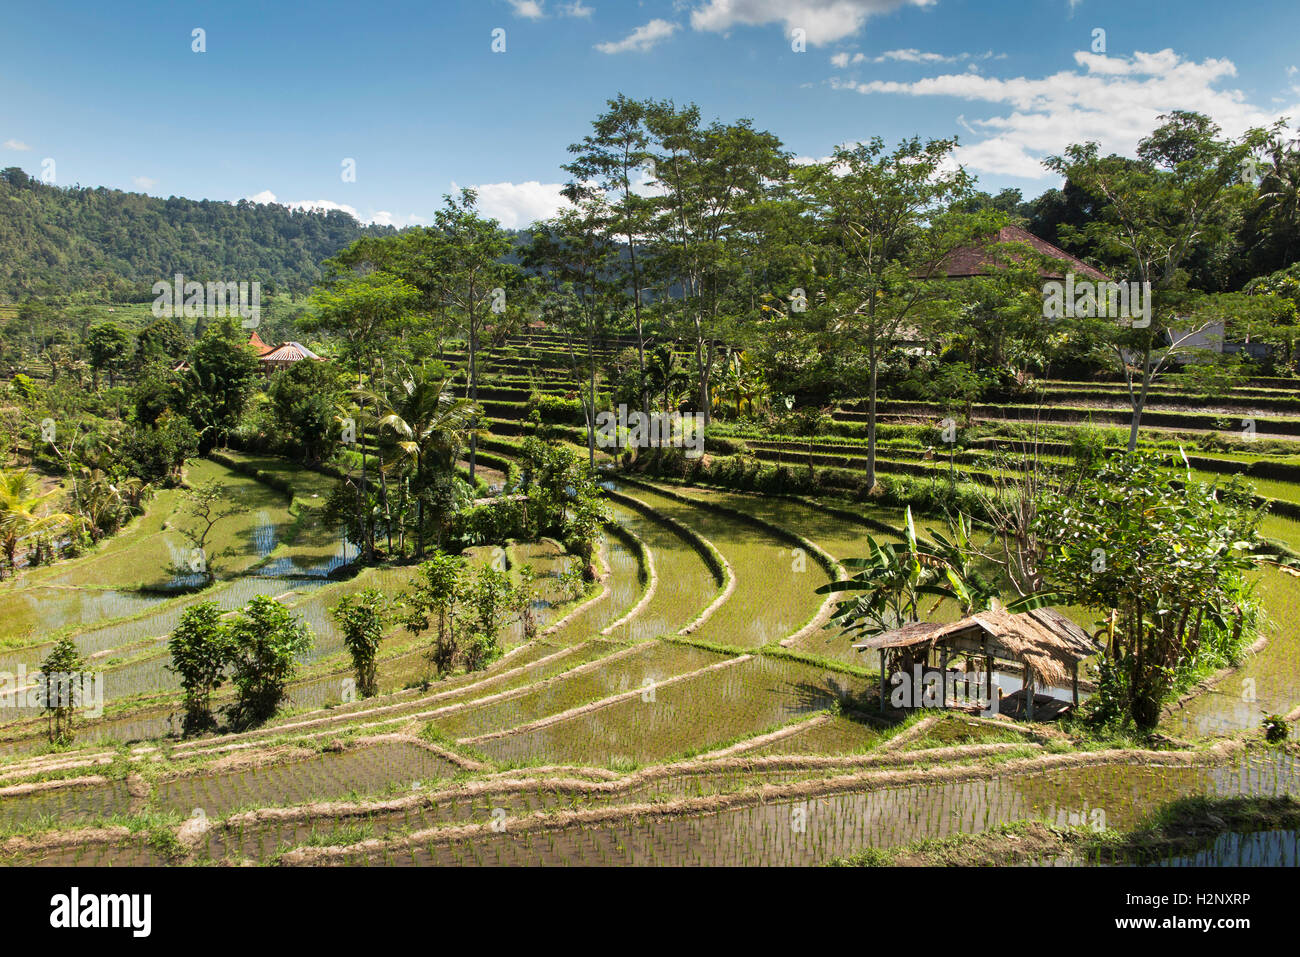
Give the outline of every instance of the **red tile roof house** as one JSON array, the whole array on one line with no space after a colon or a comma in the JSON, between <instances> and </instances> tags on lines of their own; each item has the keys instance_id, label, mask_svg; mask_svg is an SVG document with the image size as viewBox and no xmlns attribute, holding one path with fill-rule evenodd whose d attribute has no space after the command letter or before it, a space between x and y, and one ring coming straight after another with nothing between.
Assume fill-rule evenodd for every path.
<instances>
[{"instance_id":1,"label":"red tile roof house","mask_svg":"<svg viewBox=\"0 0 1300 957\"><path fill-rule=\"evenodd\" d=\"M989 275L997 271L1000 264L1019 258L1016 250L1005 248L1001 244L1021 244L1029 246L1034 252L1060 263L1060 269L1042 268L1039 274L1045 279L1064 279L1067 272L1072 272L1078 277L1096 281L1109 281L1110 277L1060 248L1018 226L1005 226L983 243L960 247L949 254L942 268L945 278L967 278Z\"/></svg>"},{"instance_id":2,"label":"red tile roof house","mask_svg":"<svg viewBox=\"0 0 1300 957\"><path fill-rule=\"evenodd\" d=\"M259 358L274 350L273 348L265 343L255 331L251 334L248 345L256 349Z\"/></svg>"},{"instance_id":3,"label":"red tile roof house","mask_svg":"<svg viewBox=\"0 0 1300 957\"><path fill-rule=\"evenodd\" d=\"M1061 269L1039 269L1044 280L1064 280L1066 272L1073 272L1076 277L1107 283L1110 277L1054 245L1017 226L1006 226L984 244L962 247L951 253L945 262L943 273L946 278L969 278L992 274L1006 258L1017 258L1014 249L997 249L997 243L1019 243L1028 245L1038 253L1061 263ZM1244 353L1253 358L1262 358L1268 354L1270 348L1267 344L1233 341L1227 337L1224 322L1212 324L1199 332L1169 329L1164 332L1165 345L1178 340L1182 352L1174 357L1174 362L1180 365L1204 360L1205 352L1228 354Z\"/></svg>"},{"instance_id":4,"label":"red tile roof house","mask_svg":"<svg viewBox=\"0 0 1300 957\"><path fill-rule=\"evenodd\" d=\"M940 266L935 278L960 279L973 278L995 274L1006 262L1019 260L1024 254L1001 244L1022 244L1028 246L1035 252L1059 263L1059 268L1041 267L1039 273L1044 280L1064 279L1067 272L1073 272L1077 277L1097 281L1109 281L1109 277L1100 271L1056 246L1018 226L1006 226L980 243L959 247L951 252ZM914 329L903 328L895 344L906 351L914 354L928 351L931 343L922 342ZM913 278L924 278L919 272Z\"/></svg>"}]
</instances>

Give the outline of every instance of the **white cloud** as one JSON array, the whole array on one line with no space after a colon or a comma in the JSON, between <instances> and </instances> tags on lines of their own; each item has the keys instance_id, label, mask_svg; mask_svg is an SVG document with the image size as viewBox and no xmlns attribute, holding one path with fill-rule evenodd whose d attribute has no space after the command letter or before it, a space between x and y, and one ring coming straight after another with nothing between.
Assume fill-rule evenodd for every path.
<instances>
[{"instance_id":1,"label":"white cloud","mask_svg":"<svg viewBox=\"0 0 1300 957\"><path fill-rule=\"evenodd\" d=\"M12 138L4 141L3 146L4 149L18 151L28 151L32 148L24 142Z\"/></svg>"},{"instance_id":2,"label":"white cloud","mask_svg":"<svg viewBox=\"0 0 1300 957\"><path fill-rule=\"evenodd\" d=\"M643 52L649 50L659 42L672 35L678 28L678 24L656 18L637 28L622 40L596 44L595 48L605 54L616 54L630 51Z\"/></svg>"},{"instance_id":3,"label":"white cloud","mask_svg":"<svg viewBox=\"0 0 1300 957\"><path fill-rule=\"evenodd\" d=\"M142 190L147 190L157 185L156 179L141 175L134 177L132 181L135 186Z\"/></svg>"},{"instance_id":4,"label":"white cloud","mask_svg":"<svg viewBox=\"0 0 1300 957\"><path fill-rule=\"evenodd\" d=\"M363 222L367 221L360 216L355 207L348 204L341 204L328 200L310 200L308 201L297 201L282 204L294 209L333 211L342 211Z\"/></svg>"},{"instance_id":5,"label":"white cloud","mask_svg":"<svg viewBox=\"0 0 1300 957\"><path fill-rule=\"evenodd\" d=\"M860 52L851 55L843 52L834 55L829 59L833 66L842 68L867 62L873 63L902 62L921 64L936 63L954 63L967 61L1002 60L1008 56L1004 53L995 54L990 50L980 54L965 52L949 55L923 51L913 48L886 51L873 57Z\"/></svg>"},{"instance_id":6,"label":"white cloud","mask_svg":"<svg viewBox=\"0 0 1300 957\"><path fill-rule=\"evenodd\" d=\"M1169 49L1153 53L1136 52L1130 57L1110 57L1077 51L1074 59L1082 71L1064 71L1041 78L998 78L969 73L941 75L912 82L884 81L854 83L832 79L831 86L870 95L943 96L1002 106L1008 112L969 122L987 139L958 148L957 160L975 171L1040 179L1053 175L1040 164L1045 155L1059 154L1071 143L1097 141L1103 153L1133 154L1139 141L1155 127L1158 115L1177 109L1197 111L1212 117L1228 135L1239 135L1250 127L1270 125L1279 115L1300 116L1300 104L1277 112L1253 106L1240 90L1216 88L1221 81L1236 76L1235 64L1225 59L1185 60Z\"/></svg>"},{"instance_id":7,"label":"white cloud","mask_svg":"<svg viewBox=\"0 0 1300 957\"><path fill-rule=\"evenodd\" d=\"M422 224L426 221L416 214L410 214L404 219L389 211L380 210L372 214L369 219L364 221L374 225L391 226L399 229Z\"/></svg>"},{"instance_id":8,"label":"white cloud","mask_svg":"<svg viewBox=\"0 0 1300 957\"><path fill-rule=\"evenodd\" d=\"M874 58L874 62L880 62L891 61L917 63L931 63L936 62L951 63L965 58L969 54L963 54L955 56L947 56L932 52L924 52L914 48L888 50Z\"/></svg>"},{"instance_id":9,"label":"white cloud","mask_svg":"<svg viewBox=\"0 0 1300 957\"><path fill-rule=\"evenodd\" d=\"M808 43L818 45L833 42L858 33L868 18L876 14L889 12L903 5L926 7L934 5L938 0L708 0L691 12L691 24L694 30L724 32L737 25L758 26L774 23L783 23L788 37L794 29L804 29Z\"/></svg>"},{"instance_id":10,"label":"white cloud","mask_svg":"<svg viewBox=\"0 0 1300 957\"><path fill-rule=\"evenodd\" d=\"M477 194L479 208L483 214L499 221L503 227L514 229L521 228L539 220L552 218L564 207L570 205L561 194L562 184L556 183L544 184L535 180L519 183L504 182L491 184L481 184L473 187Z\"/></svg>"},{"instance_id":11,"label":"white cloud","mask_svg":"<svg viewBox=\"0 0 1300 957\"><path fill-rule=\"evenodd\" d=\"M413 214L409 215L404 221L398 216L389 211L383 210L374 212L368 216L362 216L354 206L327 200L282 201L270 190L264 190L245 198L249 201L260 204L278 204L293 209L335 210L344 212L363 223L402 227L422 222L421 218Z\"/></svg>"},{"instance_id":12,"label":"white cloud","mask_svg":"<svg viewBox=\"0 0 1300 957\"><path fill-rule=\"evenodd\" d=\"M515 16L532 20L540 20L546 18L545 0L507 0L514 12ZM561 17L580 18L590 18L594 12L594 8L587 6L580 0L572 0L572 2L563 2L558 4L557 15Z\"/></svg>"},{"instance_id":13,"label":"white cloud","mask_svg":"<svg viewBox=\"0 0 1300 957\"><path fill-rule=\"evenodd\" d=\"M539 19L544 18L545 14L542 8L542 3L537 0L508 0L516 15L528 19Z\"/></svg>"},{"instance_id":14,"label":"white cloud","mask_svg":"<svg viewBox=\"0 0 1300 957\"><path fill-rule=\"evenodd\" d=\"M423 224L426 220L415 214L409 214L405 218L386 210L375 211L367 216L361 215L355 207L328 200L282 201L270 190L264 190L245 198L252 202L262 204L278 204L293 209L338 210L346 213L364 224L391 226L399 228Z\"/></svg>"}]
</instances>

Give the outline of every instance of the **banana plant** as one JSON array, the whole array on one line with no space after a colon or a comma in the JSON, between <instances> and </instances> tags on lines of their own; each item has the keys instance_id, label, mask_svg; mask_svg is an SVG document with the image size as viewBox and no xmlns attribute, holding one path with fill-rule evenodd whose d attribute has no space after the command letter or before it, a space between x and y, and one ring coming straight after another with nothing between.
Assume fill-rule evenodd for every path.
<instances>
[{"instance_id":1,"label":"banana plant","mask_svg":"<svg viewBox=\"0 0 1300 957\"><path fill-rule=\"evenodd\" d=\"M837 602L827 627L838 627L845 636L866 636L890 630L920 619L922 598L934 596L937 603L945 598L958 598L947 572L952 570L941 554L919 543L910 506L906 514L904 542L880 543L871 535L866 536L869 552L866 557L847 559L842 565L857 572L846 580L828 583L817 589L817 594L854 593Z\"/></svg>"},{"instance_id":2,"label":"banana plant","mask_svg":"<svg viewBox=\"0 0 1300 957\"><path fill-rule=\"evenodd\" d=\"M942 600L949 599L957 604L965 616L1000 605L998 586L983 575L975 563L979 552L973 546L974 527L970 518L962 513L948 520L947 533L931 531L932 542L923 544L917 535L911 508L907 508L903 542L881 543L871 536L866 537L870 552L866 557L844 560L844 567L857 572L847 580L829 583L817 589L817 594L853 593L838 602L827 627L838 627L845 636L869 636L921 620L923 598L932 597L936 600L926 613L932 614ZM1007 611L1020 612L1055 603L1061 598L1053 594L1031 595L1006 606Z\"/></svg>"}]
</instances>

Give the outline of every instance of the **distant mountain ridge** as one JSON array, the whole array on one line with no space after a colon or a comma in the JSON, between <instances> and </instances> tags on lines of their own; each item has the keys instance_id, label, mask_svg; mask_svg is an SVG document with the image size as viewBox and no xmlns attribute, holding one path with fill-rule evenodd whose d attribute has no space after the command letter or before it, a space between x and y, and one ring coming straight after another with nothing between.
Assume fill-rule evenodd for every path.
<instances>
[{"instance_id":1,"label":"distant mountain ridge","mask_svg":"<svg viewBox=\"0 0 1300 957\"><path fill-rule=\"evenodd\" d=\"M179 273L199 281L258 281L282 291L306 292L321 277L320 262L362 236L394 234L394 226L364 225L343 211L297 210L274 204L155 197L102 187L59 187L43 183L16 167L0 170L0 302L13 302L36 296L74 295L119 302L152 299L151 284Z\"/></svg>"}]
</instances>

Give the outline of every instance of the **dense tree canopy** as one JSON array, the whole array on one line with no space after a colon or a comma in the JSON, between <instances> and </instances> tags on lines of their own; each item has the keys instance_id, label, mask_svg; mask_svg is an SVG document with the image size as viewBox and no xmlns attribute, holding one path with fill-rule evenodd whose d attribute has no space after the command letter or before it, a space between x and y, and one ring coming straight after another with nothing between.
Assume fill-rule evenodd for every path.
<instances>
[{"instance_id":1,"label":"dense tree canopy","mask_svg":"<svg viewBox=\"0 0 1300 957\"><path fill-rule=\"evenodd\" d=\"M18 300L32 296L85 293L106 301L152 300L151 284L182 272L188 279L233 281L258 279L286 292L305 293L321 276L321 262L361 236L391 234L392 227L364 226L346 212L290 209L282 205L154 197L101 187L58 187L35 180L16 167L0 171L0 300Z\"/></svg>"}]
</instances>

